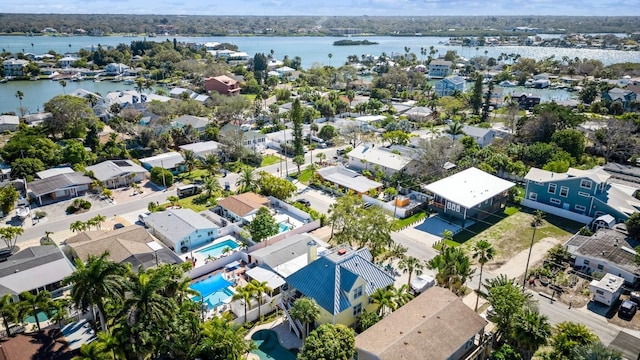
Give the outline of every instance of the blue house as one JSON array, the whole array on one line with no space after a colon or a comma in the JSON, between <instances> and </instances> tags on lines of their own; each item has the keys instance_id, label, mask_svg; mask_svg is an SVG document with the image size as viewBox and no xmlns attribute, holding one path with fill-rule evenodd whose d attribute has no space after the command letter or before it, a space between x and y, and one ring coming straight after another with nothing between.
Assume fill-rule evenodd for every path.
<instances>
[{"instance_id":1,"label":"blue house","mask_svg":"<svg viewBox=\"0 0 640 360\"><path fill-rule=\"evenodd\" d=\"M633 196L637 189L627 186L614 183L609 181L611 175L603 170L601 166L590 170L582 170L571 168L565 173L556 173L532 167L525 177L526 183L525 198L522 202L523 205L565 218L586 224L603 215L608 214L614 217L617 222L623 222L634 212L640 210L640 201Z\"/></svg>"},{"instance_id":2,"label":"blue house","mask_svg":"<svg viewBox=\"0 0 640 360\"><path fill-rule=\"evenodd\" d=\"M637 99L637 94L630 90L618 88L614 88L606 92L602 92L602 100L610 102L621 102L622 106L625 111L629 111L631 107L632 102Z\"/></svg>"},{"instance_id":3,"label":"blue house","mask_svg":"<svg viewBox=\"0 0 640 360\"><path fill-rule=\"evenodd\" d=\"M437 82L435 86L435 91L440 97L452 95L455 91L464 92L465 86L465 81L463 77L457 76L452 76L454 77L445 78Z\"/></svg>"}]
</instances>

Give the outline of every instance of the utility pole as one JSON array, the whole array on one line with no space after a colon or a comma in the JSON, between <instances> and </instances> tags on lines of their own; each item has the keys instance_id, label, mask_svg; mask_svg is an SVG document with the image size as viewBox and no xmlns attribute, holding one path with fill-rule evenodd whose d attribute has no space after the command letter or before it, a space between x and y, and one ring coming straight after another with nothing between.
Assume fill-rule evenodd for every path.
<instances>
[{"instance_id":1,"label":"utility pole","mask_svg":"<svg viewBox=\"0 0 640 360\"><path fill-rule=\"evenodd\" d=\"M165 170L163 165L163 161L161 160L162 175L163 181L163 186L165 189L166 192L166 187Z\"/></svg>"},{"instance_id":2,"label":"utility pole","mask_svg":"<svg viewBox=\"0 0 640 360\"><path fill-rule=\"evenodd\" d=\"M532 251L532 249L535 237L537 226L537 225L534 221L533 228L533 235L532 235L530 247L526 264L525 271L523 278L522 290L524 291L525 289L529 264Z\"/></svg>"}]
</instances>

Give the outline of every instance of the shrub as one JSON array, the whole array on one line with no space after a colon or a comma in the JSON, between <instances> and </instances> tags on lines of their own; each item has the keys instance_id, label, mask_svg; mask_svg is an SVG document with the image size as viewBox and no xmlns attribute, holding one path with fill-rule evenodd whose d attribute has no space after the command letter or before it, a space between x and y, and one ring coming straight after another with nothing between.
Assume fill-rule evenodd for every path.
<instances>
[{"instance_id":1,"label":"shrub","mask_svg":"<svg viewBox=\"0 0 640 360\"><path fill-rule=\"evenodd\" d=\"M81 208L86 210L90 209L92 205L91 202L84 200L83 201L82 199Z\"/></svg>"},{"instance_id":2,"label":"shrub","mask_svg":"<svg viewBox=\"0 0 640 360\"><path fill-rule=\"evenodd\" d=\"M47 216L47 213L45 211L39 210L35 212L35 217L38 218L42 218Z\"/></svg>"},{"instance_id":3,"label":"shrub","mask_svg":"<svg viewBox=\"0 0 640 360\"><path fill-rule=\"evenodd\" d=\"M150 179L154 183L161 186L165 185L168 187L172 185L174 179L173 175L169 170L158 167L154 167L151 171Z\"/></svg>"},{"instance_id":4,"label":"shrub","mask_svg":"<svg viewBox=\"0 0 640 360\"><path fill-rule=\"evenodd\" d=\"M76 212L79 209L77 208L73 205L69 205L66 209L66 211L68 214L72 214Z\"/></svg>"}]
</instances>

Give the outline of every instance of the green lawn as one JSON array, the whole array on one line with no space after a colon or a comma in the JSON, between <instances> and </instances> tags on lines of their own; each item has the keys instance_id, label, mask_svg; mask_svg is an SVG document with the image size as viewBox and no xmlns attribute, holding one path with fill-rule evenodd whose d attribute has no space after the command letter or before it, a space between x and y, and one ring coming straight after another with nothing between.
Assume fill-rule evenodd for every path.
<instances>
[{"instance_id":1,"label":"green lawn","mask_svg":"<svg viewBox=\"0 0 640 360\"><path fill-rule=\"evenodd\" d=\"M261 163L261 167L263 167L275 164L279 162L281 158L275 155L266 155L265 157L264 155Z\"/></svg>"},{"instance_id":2,"label":"green lawn","mask_svg":"<svg viewBox=\"0 0 640 360\"><path fill-rule=\"evenodd\" d=\"M255 94L243 94L241 95L252 102L254 101L257 95Z\"/></svg>"},{"instance_id":3,"label":"green lawn","mask_svg":"<svg viewBox=\"0 0 640 360\"><path fill-rule=\"evenodd\" d=\"M201 169L195 169L190 172L186 171L176 176L176 180L181 182L185 184L189 184L194 182L203 180L206 177L210 175L208 171L209 170Z\"/></svg>"},{"instance_id":4,"label":"green lawn","mask_svg":"<svg viewBox=\"0 0 640 360\"><path fill-rule=\"evenodd\" d=\"M297 173L291 175L291 177L295 178L299 181L304 184L308 184L311 178L312 174L312 169L308 168L301 171L300 175L299 177Z\"/></svg>"},{"instance_id":5,"label":"green lawn","mask_svg":"<svg viewBox=\"0 0 640 360\"><path fill-rule=\"evenodd\" d=\"M427 216L426 212L422 211L404 219L398 219L394 221L393 225L392 225L394 230L397 229L401 229L413 223L423 219Z\"/></svg>"},{"instance_id":6,"label":"green lawn","mask_svg":"<svg viewBox=\"0 0 640 360\"><path fill-rule=\"evenodd\" d=\"M193 196L180 199L178 202L182 209L183 208L190 209L196 212L200 212L208 209L216 205L215 200L206 200L203 194L198 194ZM170 203L167 202L159 205L166 207L170 206Z\"/></svg>"}]
</instances>

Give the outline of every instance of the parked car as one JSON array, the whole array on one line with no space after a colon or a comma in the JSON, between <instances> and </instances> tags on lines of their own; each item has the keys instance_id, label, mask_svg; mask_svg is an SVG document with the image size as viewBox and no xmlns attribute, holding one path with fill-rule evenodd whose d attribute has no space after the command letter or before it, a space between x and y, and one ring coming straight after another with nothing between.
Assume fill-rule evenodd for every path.
<instances>
[{"instance_id":1,"label":"parked car","mask_svg":"<svg viewBox=\"0 0 640 360\"><path fill-rule=\"evenodd\" d=\"M140 214L138 217L138 221L143 224L145 224L145 219L152 213L148 212L147 212Z\"/></svg>"},{"instance_id":2,"label":"parked car","mask_svg":"<svg viewBox=\"0 0 640 360\"><path fill-rule=\"evenodd\" d=\"M311 205L310 201L306 199L300 198L301 199L297 199L296 202L297 202L304 205L304 206L308 207L312 206Z\"/></svg>"},{"instance_id":3,"label":"parked car","mask_svg":"<svg viewBox=\"0 0 640 360\"><path fill-rule=\"evenodd\" d=\"M633 318L637 310L638 305L634 302L632 301L626 300L622 302L618 311L618 316L622 318L630 319Z\"/></svg>"},{"instance_id":4,"label":"parked car","mask_svg":"<svg viewBox=\"0 0 640 360\"><path fill-rule=\"evenodd\" d=\"M116 223L115 225L114 223L113 229L115 230L120 229L125 227L125 225L121 223Z\"/></svg>"}]
</instances>

